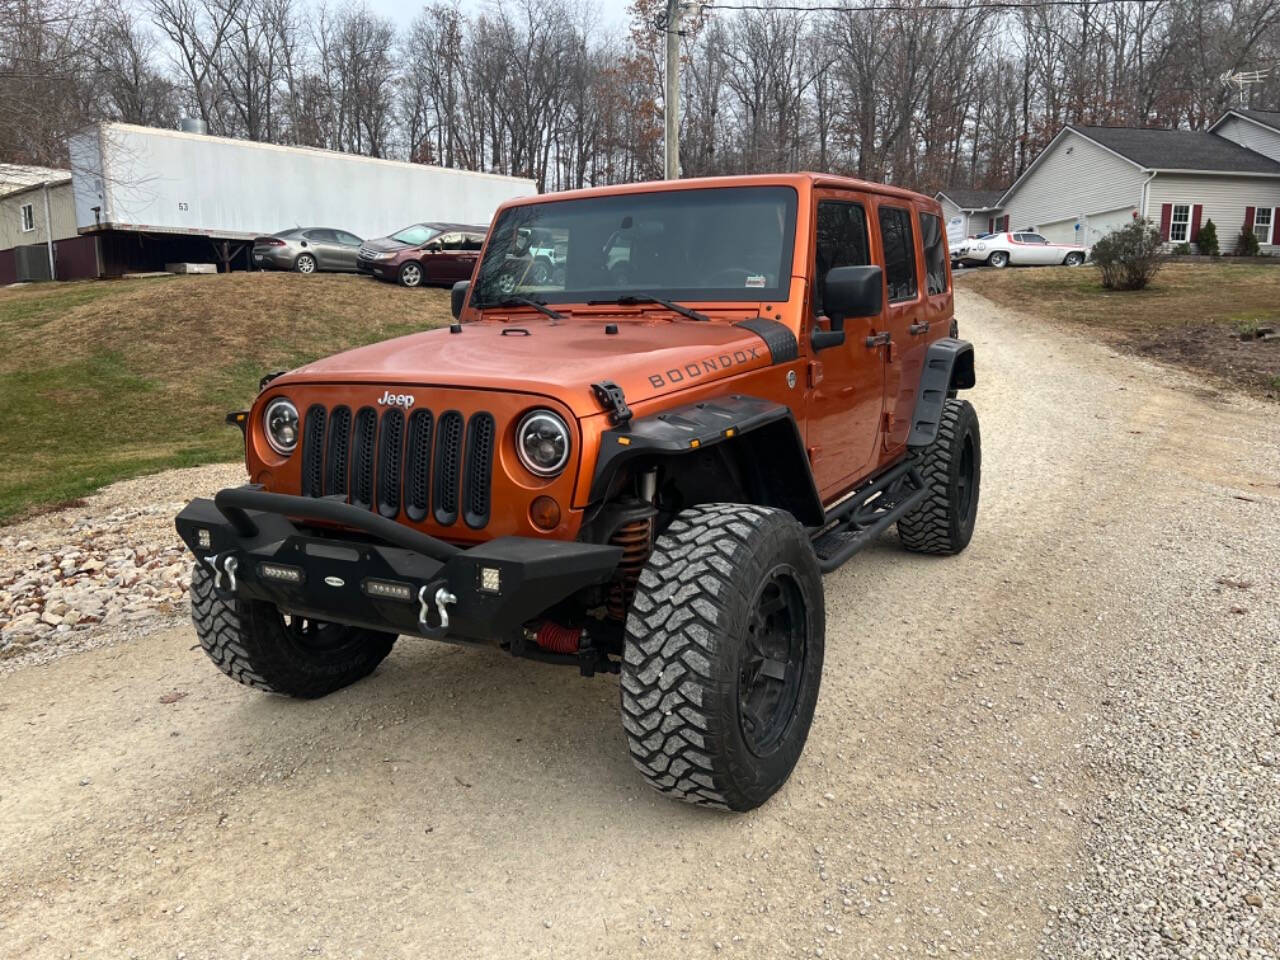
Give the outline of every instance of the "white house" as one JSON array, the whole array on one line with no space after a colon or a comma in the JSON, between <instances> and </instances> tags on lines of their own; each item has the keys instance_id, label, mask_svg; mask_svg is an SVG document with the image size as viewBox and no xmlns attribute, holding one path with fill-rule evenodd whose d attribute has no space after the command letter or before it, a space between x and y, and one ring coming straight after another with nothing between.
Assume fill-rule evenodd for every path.
<instances>
[{"instance_id":1,"label":"white house","mask_svg":"<svg viewBox=\"0 0 1280 960\"><path fill-rule=\"evenodd\" d=\"M956 188L949 188L934 194L943 209L947 225L948 242L953 244L960 240L980 234L995 232L997 228L998 206L1004 190L976 190Z\"/></svg>"},{"instance_id":2,"label":"white house","mask_svg":"<svg viewBox=\"0 0 1280 960\"><path fill-rule=\"evenodd\" d=\"M998 228L1039 232L1053 242L1076 242L1088 246L1116 228L1142 216L1157 224L1168 244L1196 243L1201 225L1211 218L1216 225L1221 249L1229 252L1241 230L1253 230L1265 252L1280 252L1280 112L1231 110L1206 131L1067 125L999 199L994 210L982 211Z\"/></svg>"}]
</instances>

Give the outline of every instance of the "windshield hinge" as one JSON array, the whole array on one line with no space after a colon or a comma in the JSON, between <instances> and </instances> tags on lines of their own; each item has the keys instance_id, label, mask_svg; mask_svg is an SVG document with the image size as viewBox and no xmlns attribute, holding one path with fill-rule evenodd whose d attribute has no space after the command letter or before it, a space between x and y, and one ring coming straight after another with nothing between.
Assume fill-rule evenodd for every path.
<instances>
[{"instance_id":1,"label":"windshield hinge","mask_svg":"<svg viewBox=\"0 0 1280 960\"><path fill-rule=\"evenodd\" d=\"M609 379L591 384L597 399L608 413L609 424L616 426L627 423L632 417L632 412L628 406L622 388Z\"/></svg>"}]
</instances>

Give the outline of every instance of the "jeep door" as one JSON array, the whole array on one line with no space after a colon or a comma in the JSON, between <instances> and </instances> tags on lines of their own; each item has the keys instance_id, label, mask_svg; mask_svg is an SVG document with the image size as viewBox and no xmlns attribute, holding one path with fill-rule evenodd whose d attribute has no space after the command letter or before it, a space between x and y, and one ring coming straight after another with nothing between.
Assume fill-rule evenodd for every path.
<instances>
[{"instance_id":1,"label":"jeep door","mask_svg":"<svg viewBox=\"0 0 1280 960\"><path fill-rule=\"evenodd\" d=\"M824 500L839 493L864 476L875 456L880 427L885 373L883 351L867 345L867 341L883 331L881 317L846 319L844 343L817 353L810 367L810 390L808 394L806 442L815 479ZM826 328L821 292L827 273L832 267L874 264L867 205L862 195L821 189L814 194L813 235L810 239L810 323Z\"/></svg>"},{"instance_id":2,"label":"jeep door","mask_svg":"<svg viewBox=\"0 0 1280 960\"><path fill-rule=\"evenodd\" d=\"M896 456L904 446L909 433L919 379L927 346L936 323L949 323L943 303L950 303L946 287L933 293L936 277L926 276L921 249L918 210L912 201L880 196L876 208L876 224L883 256L885 287L885 307L884 328L889 336L879 348L883 353L886 371L884 392L885 412L884 454L886 458Z\"/></svg>"}]
</instances>

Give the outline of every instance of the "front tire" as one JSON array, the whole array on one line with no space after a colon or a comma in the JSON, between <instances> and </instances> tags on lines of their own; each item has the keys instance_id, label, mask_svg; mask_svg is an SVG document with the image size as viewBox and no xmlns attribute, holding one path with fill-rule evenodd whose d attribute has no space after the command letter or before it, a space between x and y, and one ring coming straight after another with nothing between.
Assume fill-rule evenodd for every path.
<instances>
[{"instance_id":1,"label":"front tire","mask_svg":"<svg viewBox=\"0 0 1280 960\"><path fill-rule=\"evenodd\" d=\"M1008 266L1010 262L1010 257L1008 253L1004 251L995 251L989 256L988 263L991 267L998 269L1002 269Z\"/></svg>"},{"instance_id":2,"label":"front tire","mask_svg":"<svg viewBox=\"0 0 1280 960\"><path fill-rule=\"evenodd\" d=\"M423 268L419 263L410 261L404 264L400 267L397 275L397 279L400 285L410 288L415 288L421 286L423 281Z\"/></svg>"},{"instance_id":3,"label":"front tire","mask_svg":"<svg viewBox=\"0 0 1280 960\"><path fill-rule=\"evenodd\" d=\"M670 797L701 805L745 811L762 805L786 782L806 743L819 691L824 648L825 620L823 589L818 563L803 528L786 512L742 504L703 504L681 512L659 538L640 577L627 619L621 682L623 722L633 762L651 786Z\"/></svg>"},{"instance_id":4,"label":"front tire","mask_svg":"<svg viewBox=\"0 0 1280 960\"><path fill-rule=\"evenodd\" d=\"M924 450L919 468L929 494L916 508L897 521L899 539L908 551L940 555L957 554L970 542L975 527L981 475L981 444L977 413L967 400L946 399L935 440Z\"/></svg>"},{"instance_id":5,"label":"front tire","mask_svg":"<svg viewBox=\"0 0 1280 960\"><path fill-rule=\"evenodd\" d=\"M294 270L299 273L304 274L312 274L316 272L317 268L317 263L314 257L308 253L302 253L296 259L294 265Z\"/></svg>"},{"instance_id":6,"label":"front tire","mask_svg":"<svg viewBox=\"0 0 1280 960\"><path fill-rule=\"evenodd\" d=\"M1079 252L1074 251L1067 254L1063 261L1065 266L1074 267L1082 265L1085 260L1084 254Z\"/></svg>"},{"instance_id":7,"label":"front tire","mask_svg":"<svg viewBox=\"0 0 1280 960\"><path fill-rule=\"evenodd\" d=\"M302 698L318 698L353 683L372 673L393 647L397 636L336 624L323 624L292 617L288 622L275 606L261 601L223 600L214 592L214 574L206 563L197 561L193 570L191 588L192 617L202 648L220 670L235 681L262 691Z\"/></svg>"}]
</instances>

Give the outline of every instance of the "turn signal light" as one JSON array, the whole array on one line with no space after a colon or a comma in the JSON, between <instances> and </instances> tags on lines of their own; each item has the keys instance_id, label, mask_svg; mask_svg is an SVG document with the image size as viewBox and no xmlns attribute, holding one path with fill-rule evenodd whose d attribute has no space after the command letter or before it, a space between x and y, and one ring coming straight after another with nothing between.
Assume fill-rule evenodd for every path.
<instances>
[{"instance_id":1,"label":"turn signal light","mask_svg":"<svg viewBox=\"0 0 1280 960\"><path fill-rule=\"evenodd\" d=\"M549 496L543 495L535 498L530 507L530 518L535 526L543 530L553 530L559 525L561 518L561 510L557 501Z\"/></svg>"}]
</instances>

